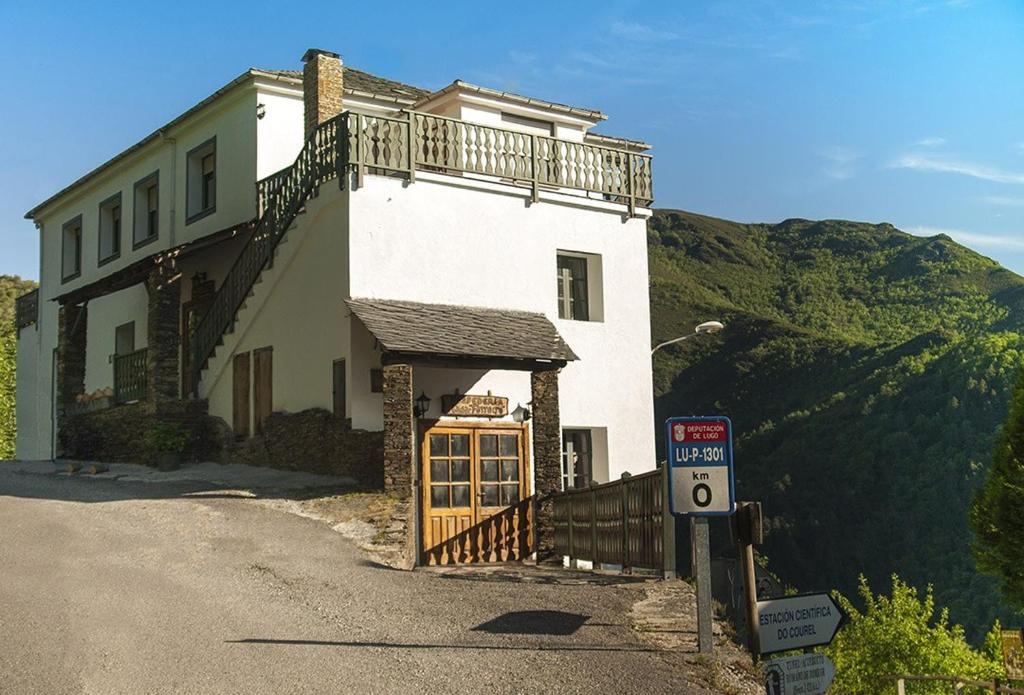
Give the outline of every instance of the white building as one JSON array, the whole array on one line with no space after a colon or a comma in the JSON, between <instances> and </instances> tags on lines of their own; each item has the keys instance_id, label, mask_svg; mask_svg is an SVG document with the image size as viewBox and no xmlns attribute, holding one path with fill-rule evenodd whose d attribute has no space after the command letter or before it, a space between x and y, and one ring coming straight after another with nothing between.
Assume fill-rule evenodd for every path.
<instances>
[{"instance_id":1,"label":"white building","mask_svg":"<svg viewBox=\"0 0 1024 695\"><path fill-rule=\"evenodd\" d=\"M138 460L157 445L144 434L164 420L189 433L188 454L310 467L351 476L411 501L420 561L450 561L451 540L537 493L648 470L655 465L646 239L651 193L650 160L644 143L590 133L603 114L457 82L434 93L344 67L336 54L311 49L302 72L250 70L166 125L29 211L40 232L40 289L18 303L18 458L76 457Z\"/></svg>"}]
</instances>

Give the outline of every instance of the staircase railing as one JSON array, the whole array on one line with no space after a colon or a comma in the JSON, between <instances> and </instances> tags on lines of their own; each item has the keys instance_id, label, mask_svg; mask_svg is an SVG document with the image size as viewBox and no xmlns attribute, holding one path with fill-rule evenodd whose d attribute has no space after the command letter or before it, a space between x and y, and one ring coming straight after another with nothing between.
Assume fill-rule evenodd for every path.
<instances>
[{"instance_id":1,"label":"staircase railing","mask_svg":"<svg viewBox=\"0 0 1024 695\"><path fill-rule=\"evenodd\" d=\"M292 166L273 176L273 186L260 201L260 216L249 239L222 283L205 314L200 321L191 340L192 352L190 363L192 389L197 391L201 373L214 349L235 319L235 315L262 271L273 256L274 251L312 191L339 174L339 163L344 161L345 134L348 114L344 113L319 126L309 137Z\"/></svg>"},{"instance_id":2,"label":"staircase railing","mask_svg":"<svg viewBox=\"0 0 1024 695\"><path fill-rule=\"evenodd\" d=\"M486 180L529 186L535 202L541 189L576 193L625 204L632 216L637 205L649 206L653 200L650 156L632 151L541 136L408 110L396 116L373 116L348 111L322 124L309 136L293 165L256 182L258 219L253 232L196 328L189 362L191 391L197 390L201 373L223 335L229 330L237 312L304 203L320 185L353 167L359 186L366 171L404 175L414 181L418 170L481 177Z\"/></svg>"}]
</instances>

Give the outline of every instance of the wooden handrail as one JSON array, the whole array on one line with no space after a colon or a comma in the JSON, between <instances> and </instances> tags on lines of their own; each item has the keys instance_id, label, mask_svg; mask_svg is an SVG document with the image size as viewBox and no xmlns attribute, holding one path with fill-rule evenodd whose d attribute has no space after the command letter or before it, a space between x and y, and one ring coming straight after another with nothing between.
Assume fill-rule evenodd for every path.
<instances>
[{"instance_id":1,"label":"wooden handrail","mask_svg":"<svg viewBox=\"0 0 1024 695\"><path fill-rule=\"evenodd\" d=\"M1004 685L998 680L988 681L981 681L955 676L927 675L889 675L884 677L895 682L898 695L906 695L906 682L915 682L947 683L951 685L953 695L959 695L964 692L964 688L980 689L992 693L1007 695L1024 695L1024 690Z\"/></svg>"},{"instance_id":2,"label":"wooden handrail","mask_svg":"<svg viewBox=\"0 0 1024 695\"><path fill-rule=\"evenodd\" d=\"M15 299L15 326L17 331L34 324L38 322L38 307L39 289L34 289L20 296Z\"/></svg>"},{"instance_id":3,"label":"wooden handrail","mask_svg":"<svg viewBox=\"0 0 1024 695\"><path fill-rule=\"evenodd\" d=\"M139 400L144 400L147 396L148 384L147 359L148 351L146 347L132 352L121 355L114 355L113 362L114 399L116 403L122 403Z\"/></svg>"}]
</instances>

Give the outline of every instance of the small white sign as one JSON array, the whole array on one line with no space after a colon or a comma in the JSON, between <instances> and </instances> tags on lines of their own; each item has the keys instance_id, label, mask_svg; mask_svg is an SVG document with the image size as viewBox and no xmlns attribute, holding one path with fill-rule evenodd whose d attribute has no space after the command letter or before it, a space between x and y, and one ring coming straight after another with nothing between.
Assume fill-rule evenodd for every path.
<instances>
[{"instance_id":1,"label":"small white sign","mask_svg":"<svg viewBox=\"0 0 1024 695\"><path fill-rule=\"evenodd\" d=\"M768 654L783 651L830 644L845 615L829 594L821 593L787 597L757 602L761 654Z\"/></svg>"},{"instance_id":2,"label":"small white sign","mask_svg":"<svg viewBox=\"0 0 1024 695\"><path fill-rule=\"evenodd\" d=\"M674 467L672 474L672 479L675 513L689 514L700 513L728 513L732 511L730 499L730 475L728 466L704 466L686 467Z\"/></svg>"},{"instance_id":3,"label":"small white sign","mask_svg":"<svg viewBox=\"0 0 1024 695\"><path fill-rule=\"evenodd\" d=\"M824 695L835 678L835 666L828 657L819 653L811 653L776 659L766 663L764 670L764 682L767 695Z\"/></svg>"}]
</instances>

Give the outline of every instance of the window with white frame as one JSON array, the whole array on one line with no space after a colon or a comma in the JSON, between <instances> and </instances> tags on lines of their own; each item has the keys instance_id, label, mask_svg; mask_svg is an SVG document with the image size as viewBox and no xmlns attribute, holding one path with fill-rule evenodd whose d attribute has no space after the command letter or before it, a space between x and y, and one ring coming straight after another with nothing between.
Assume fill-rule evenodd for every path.
<instances>
[{"instance_id":1,"label":"window with white frame","mask_svg":"<svg viewBox=\"0 0 1024 695\"><path fill-rule=\"evenodd\" d=\"M121 245L122 213L121 196L120 192L101 203L99 209L99 252L98 261L100 265L120 257Z\"/></svg>"},{"instance_id":2,"label":"window with white frame","mask_svg":"<svg viewBox=\"0 0 1024 695\"><path fill-rule=\"evenodd\" d=\"M62 281L68 281L77 277L81 274L82 237L82 216L80 215L63 225L62 232Z\"/></svg>"},{"instance_id":3,"label":"window with white frame","mask_svg":"<svg viewBox=\"0 0 1024 695\"><path fill-rule=\"evenodd\" d=\"M135 184L134 197L133 247L137 248L157 238L159 233L159 176L157 171Z\"/></svg>"},{"instance_id":4,"label":"window with white frame","mask_svg":"<svg viewBox=\"0 0 1024 695\"><path fill-rule=\"evenodd\" d=\"M603 321L602 274L601 258L599 255L560 251L557 255L556 271L557 287L558 318L581 321Z\"/></svg>"},{"instance_id":5,"label":"window with white frame","mask_svg":"<svg viewBox=\"0 0 1024 695\"><path fill-rule=\"evenodd\" d=\"M593 442L591 430L586 429L567 429L563 431L562 452L562 490L583 488L588 487L593 477Z\"/></svg>"},{"instance_id":6,"label":"window with white frame","mask_svg":"<svg viewBox=\"0 0 1024 695\"><path fill-rule=\"evenodd\" d=\"M216 139L212 138L190 151L187 156L187 214L186 225L216 211Z\"/></svg>"}]
</instances>

